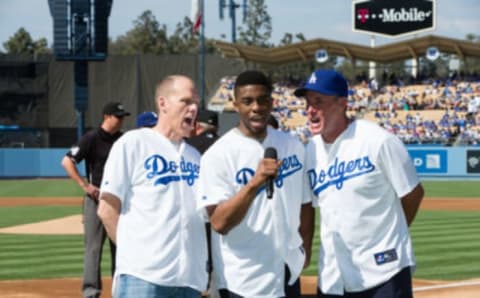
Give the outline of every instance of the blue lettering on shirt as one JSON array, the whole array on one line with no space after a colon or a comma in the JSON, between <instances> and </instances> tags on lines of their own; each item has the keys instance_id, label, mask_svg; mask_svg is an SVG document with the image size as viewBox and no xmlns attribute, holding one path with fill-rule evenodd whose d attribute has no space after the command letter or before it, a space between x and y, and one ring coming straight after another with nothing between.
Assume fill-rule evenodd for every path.
<instances>
[{"instance_id":1,"label":"blue lettering on shirt","mask_svg":"<svg viewBox=\"0 0 480 298\"><path fill-rule=\"evenodd\" d=\"M189 186L193 185L196 179L198 179L200 166L197 164L192 162L186 161L182 155L180 162L166 160L163 156L157 154L153 155L146 159L144 166L147 171L147 179L156 179L153 185L160 185L158 184L166 185L172 182L180 181L182 180L186 181Z\"/></svg>"},{"instance_id":2,"label":"blue lettering on shirt","mask_svg":"<svg viewBox=\"0 0 480 298\"><path fill-rule=\"evenodd\" d=\"M309 178L310 186L316 196L317 195L330 186L335 185L338 190L342 189L345 181L357 177L367 174L375 170L375 166L370 160L368 156L358 158L348 161L343 161L336 158L334 162L326 169L322 169L318 172L313 169L308 170L307 173Z\"/></svg>"},{"instance_id":3,"label":"blue lettering on shirt","mask_svg":"<svg viewBox=\"0 0 480 298\"><path fill-rule=\"evenodd\" d=\"M275 184L278 188L282 187L286 178L292 175L296 172L302 170L303 166L298 159L296 155L292 155L283 159L282 158L282 163L276 178L275 180ZM255 174L255 170L248 168L243 168L238 171L237 172L235 177L236 183L242 185L246 185ZM261 192L266 188L263 186L258 190L257 194Z\"/></svg>"}]
</instances>

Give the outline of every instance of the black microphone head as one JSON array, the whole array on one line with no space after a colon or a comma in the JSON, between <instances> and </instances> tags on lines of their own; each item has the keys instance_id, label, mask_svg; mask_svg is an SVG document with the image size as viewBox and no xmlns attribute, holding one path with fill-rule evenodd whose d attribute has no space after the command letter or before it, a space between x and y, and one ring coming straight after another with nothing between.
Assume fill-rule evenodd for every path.
<instances>
[{"instance_id":1,"label":"black microphone head","mask_svg":"<svg viewBox=\"0 0 480 298\"><path fill-rule=\"evenodd\" d=\"M272 147L269 147L265 149L264 158L278 159L277 158L277 151L276 149Z\"/></svg>"}]
</instances>

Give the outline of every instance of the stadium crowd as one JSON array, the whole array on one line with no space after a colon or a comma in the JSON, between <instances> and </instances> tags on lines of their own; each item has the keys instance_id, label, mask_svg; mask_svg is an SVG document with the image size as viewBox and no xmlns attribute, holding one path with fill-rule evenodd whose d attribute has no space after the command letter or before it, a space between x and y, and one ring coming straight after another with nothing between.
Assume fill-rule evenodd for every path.
<instances>
[{"instance_id":1,"label":"stadium crowd","mask_svg":"<svg viewBox=\"0 0 480 298\"><path fill-rule=\"evenodd\" d=\"M406 144L472 145L480 145L480 81L432 80L425 80L418 84L407 85L401 84L380 86L376 80L369 80L349 87L349 93L348 114L353 117L369 119L395 134ZM293 91L299 86L299 82L289 81L279 81L274 84L274 108L272 113L278 121L280 129L298 135L302 138L309 137L306 120L306 107L305 100L294 96ZM235 77L226 77L221 80L220 86L211 101L209 105L222 105L226 111L233 110L233 97L232 93Z\"/></svg>"}]
</instances>

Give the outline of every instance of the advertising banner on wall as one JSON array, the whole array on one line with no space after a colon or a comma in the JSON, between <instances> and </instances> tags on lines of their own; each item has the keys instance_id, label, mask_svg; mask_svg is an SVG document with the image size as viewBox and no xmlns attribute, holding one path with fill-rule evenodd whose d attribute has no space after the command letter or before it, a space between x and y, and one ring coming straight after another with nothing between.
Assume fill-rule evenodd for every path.
<instances>
[{"instance_id":1,"label":"advertising banner on wall","mask_svg":"<svg viewBox=\"0 0 480 298\"><path fill-rule=\"evenodd\" d=\"M435 0L403 0L399 1L383 0L372 0L368 1L362 0L352 1L352 17L353 31L389 37L398 37L413 34L424 31L435 29Z\"/></svg>"},{"instance_id":2,"label":"advertising banner on wall","mask_svg":"<svg viewBox=\"0 0 480 298\"><path fill-rule=\"evenodd\" d=\"M473 173L478 174L480 173L480 150L467 150L466 155L467 153L466 160L467 166L466 164L467 173L469 174Z\"/></svg>"},{"instance_id":3,"label":"advertising banner on wall","mask_svg":"<svg viewBox=\"0 0 480 298\"><path fill-rule=\"evenodd\" d=\"M447 163L447 150L417 150L409 149L408 151L411 157L416 169L418 174L427 173L434 174L447 173L448 170Z\"/></svg>"}]
</instances>

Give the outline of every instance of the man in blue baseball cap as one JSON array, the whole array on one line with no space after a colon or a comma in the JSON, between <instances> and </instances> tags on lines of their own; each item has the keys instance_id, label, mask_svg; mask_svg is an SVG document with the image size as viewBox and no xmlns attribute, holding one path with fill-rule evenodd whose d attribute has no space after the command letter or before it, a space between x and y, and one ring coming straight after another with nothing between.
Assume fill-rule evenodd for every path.
<instances>
[{"instance_id":1,"label":"man in blue baseball cap","mask_svg":"<svg viewBox=\"0 0 480 298\"><path fill-rule=\"evenodd\" d=\"M413 221L424 194L423 189L411 160L404 145L395 135L391 134L373 122L359 119L348 119L346 112L347 108L348 86L346 79L338 72L331 70L317 70L311 74L304 86L295 91L296 96L305 97L307 104L307 116L313 137L307 146L306 168L309 177L310 187L314 196L313 205L320 208L321 244L318 261L318 298L347 297L387 297L412 298L411 272L416 266L408 227Z\"/></svg>"},{"instance_id":2,"label":"man in blue baseball cap","mask_svg":"<svg viewBox=\"0 0 480 298\"><path fill-rule=\"evenodd\" d=\"M311 74L304 86L293 93L298 97L305 97L307 100L307 115L309 122L309 129L313 135L321 134L330 139L338 132L345 128L349 120L346 115L348 91L348 85L346 79L339 73L333 70L317 70ZM332 105L328 105L328 109L322 109L328 103L333 103Z\"/></svg>"},{"instance_id":3,"label":"man in blue baseball cap","mask_svg":"<svg viewBox=\"0 0 480 298\"><path fill-rule=\"evenodd\" d=\"M139 114L136 119L137 128L146 127L151 127L155 126L158 120L158 117L156 113L151 111L147 111Z\"/></svg>"}]
</instances>

